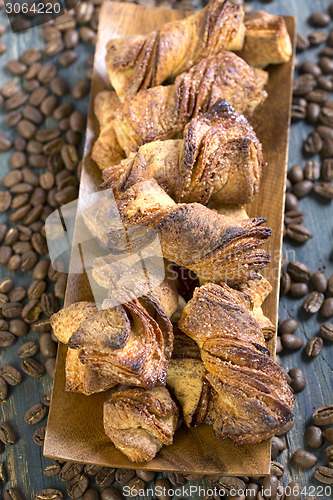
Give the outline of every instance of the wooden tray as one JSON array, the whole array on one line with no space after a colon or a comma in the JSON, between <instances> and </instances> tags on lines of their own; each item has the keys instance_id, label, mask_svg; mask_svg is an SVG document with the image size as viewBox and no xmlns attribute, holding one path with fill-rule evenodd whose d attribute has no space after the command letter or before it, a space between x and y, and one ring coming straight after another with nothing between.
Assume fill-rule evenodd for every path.
<instances>
[{"instance_id":1,"label":"wooden tray","mask_svg":"<svg viewBox=\"0 0 333 500\"><path fill-rule=\"evenodd\" d=\"M89 396L65 392L65 375L64 371L66 347L61 344L58 353L52 400L48 422L44 448L44 455L57 459L89 463L112 467L211 474L219 472L228 475L260 475L269 473L270 463L270 440L256 445L236 446L229 440L221 441L216 438L210 426L201 426L191 431L184 426L176 432L173 445L162 449L154 460L146 464L134 464L115 448L104 433L102 421L103 403L108 396L108 392ZM269 165L264 174L260 194L247 210L250 216L265 216L273 230L269 245L273 261L264 273L273 285L273 291L264 305L265 314L276 324L278 311L279 282L285 186L290 118L290 111L293 65L291 60L289 64L271 67L268 88L269 97L253 121L256 132L263 145L265 158ZM98 134L98 125L93 112L94 97L101 89L110 88L104 61L106 42L111 38L126 35L147 33L159 27L165 22L182 18L190 14L181 11L146 7L125 3L104 2L101 11L90 102L79 199L96 190L101 181L100 172L89 156L94 139ZM93 300L87 276L70 274L68 282L65 305L82 300ZM295 36L295 17L285 17L287 26L293 41ZM275 339L269 345L271 352L275 351Z\"/></svg>"}]
</instances>

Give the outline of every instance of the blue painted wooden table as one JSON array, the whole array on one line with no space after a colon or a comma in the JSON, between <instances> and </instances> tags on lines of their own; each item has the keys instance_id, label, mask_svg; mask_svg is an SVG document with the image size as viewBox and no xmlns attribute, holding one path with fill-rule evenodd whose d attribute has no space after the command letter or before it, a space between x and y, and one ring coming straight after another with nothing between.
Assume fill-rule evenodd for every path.
<instances>
[{"instance_id":1,"label":"blue painted wooden table","mask_svg":"<svg viewBox=\"0 0 333 500\"><path fill-rule=\"evenodd\" d=\"M25 499L32 498L34 492L45 487L59 487L65 492L64 484L55 478L45 478L41 470L51 461L42 457L42 449L33 443L32 436L35 428L26 424L23 419L24 412L34 404L40 402L42 395L51 388L51 380L46 375L40 379L34 379L26 377L23 384L13 388L7 402L0 405L1 419L10 422L18 437L17 443L0 456L0 460L6 460L10 481L6 486L18 486ZM324 403L333 402L332 387L332 347L326 342L320 356L310 362L302 352L282 355L284 366L287 371L292 367L301 366L305 372L307 381L307 388L297 396L295 414L295 425L286 438L287 448L279 457L286 467L285 484L291 479L299 481L304 487L318 487L319 483L312 479L312 471L306 471L290 465L289 457L297 449L305 447L304 438L305 427L309 424L313 409ZM303 246L296 246L285 242L285 252L290 260L296 259L306 263L315 271L324 267L328 276L333 273L333 203L322 203L315 197L310 196L300 202L300 207L306 214L305 224L315 236ZM298 16L298 31L306 34L313 30L307 23L307 18L312 11L326 10L330 2L326 0L276 0L271 3L252 1L255 8L264 8L272 13ZM35 28L23 34L12 34L8 28L2 39L8 46L7 52L0 56L0 87L12 77L4 68L6 61L17 58L26 48L34 46L43 47L42 28ZM295 316L300 322L298 334L306 341L318 333L320 324L317 317L310 318L301 311L302 300L295 300L283 297L280 306L280 320ZM290 146L289 165L298 164L304 165L306 160L302 153L302 142L312 128L303 122L292 125ZM77 47L79 55L77 62L69 69L61 68L58 74L72 83L83 77L86 68L85 59L93 50L86 45ZM26 339L19 338L12 347L0 350L0 368L5 364L12 364L18 367L17 349ZM0 176L3 177L9 170L9 153L0 155ZM10 136L12 131L6 130L4 111L0 109L0 130ZM300 55L300 59L309 58L315 60L316 55L320 49L312 49ZM14 276L16 284L29 282L29 278L18 271ZM78 109L86 112L88 104L88 97L79 101ZM0 13L0 22L9 25L3 9ZM318 451L319 463L325 464L324 451ZM0 266L0 276L9 276L8 270ZM324 499L329 497L317 489L317 496ZM192 492L192 498L199 498L198 494ZM29 334L29 341L34 339L33 334ZM50 125L49 118L45 125ZM201 486L207 483L200 481ZM327 30L333 28L333 24ZM308 496L310 492L302 497Z\"/></svg>"}]
</instances>

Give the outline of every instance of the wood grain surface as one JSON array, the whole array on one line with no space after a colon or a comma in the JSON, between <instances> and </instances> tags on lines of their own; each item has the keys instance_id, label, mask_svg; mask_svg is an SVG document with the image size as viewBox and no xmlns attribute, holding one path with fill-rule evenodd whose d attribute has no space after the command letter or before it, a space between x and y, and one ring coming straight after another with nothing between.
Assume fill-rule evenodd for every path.
<instances>
[{"instance_id":1,"label":"wood grain surface","mask_svg":"<svg viewBox=\"0 0 333 500\"><path fill-rule=\"evenodd\" d=\"M0 498L3 498L4 489L13 486L18 486L24 499L32 499L34 492L44 488L59 488L65 495L66 485L56 477L48 478L43 475L42 469L52 461L42 455L42 449L34 444L32 437L35 427L27 425L24 421L23 416L27 409L39 402L45 391L51 389L51 382L46 375L39 380L24 377L23 384L12 388L7 402L0 405L1 419L10 423L17 435L16 445L6 447L6 451L0 456L0 460L6 462L10 481L4 486L0 485ZM308 385L303 392L297 395L295 413L295 425L284 440L287 447L277 458L285 466L285 474L282 481L285 486L291 480L298 481L307 490L302 498L319 493L319 483L312 477L313 469L301 469L291 465L290 456L296 449L303 448L307 449L304 440L304 429L310 424L312 409L324 403L333 402L332 355L332 346L325 342L324 348L316 360L308 361L302 351L295 352L287 351L282 354L283 363L286 370L299 365L304 370ZM290 261L295 258L307 263L314 272L325 265L325 271L328 276L333 272L333 207L332 203L321 203L317 197L311 195L300 202L300 207L305 213L305 225L314 235L313 239L301 246L284 241L284 252ZM308 34L314 29L307 23L307 19L312 12L326 10L331 0L275 0L269 3L255 0L251 2L255 9L264 9L272 13L297 16L297 27L299 32ZM8 20L3 9L0 13L0 20L8 29L1 39L8 47L7 51L0 56L0 87L13 78L4 67L7 61L17 58L27 47L44 47L42 29L38 28L14 35L10 30ZM284 297L280 300L279 313L281 320L294 316L300 321L297 333L305 342L318 333L321 321L316 317L309 318L301 310L302 301ZM296 164L304 165L306 158L302 151L302 142L313 127L303 122L292 124L290 137L289 166ZM94 51L89 44L81 44L75 49L79 56L77 62L69 68L60 68L59 74L72 86L80 79L84 77L86 57ZM0 350L0 367L9 363L19 368L19 361L15 350L27 340L23 337L16 340L14 346ZM28 285L32 279L31 273L9 272L4 266L0 266L0 276L13 276L16 285ZM11 170L10 163L11 152L1 154L1 178ZM298 55L301 62L307 59L315 61L322 47L318 46ZM0 131L10 137L15 137L14 131L6 128L5 121L6 114L0 108ZM208 488L212 485L204 480L187 482L186 486ZM88 96L75 104L77 108L86 114L88 107ZM315 451L320 466L325 464L324 447ZM204 496L193 490L192 495L184 494L184 498L198 500ZM317 496L322 500L329 500L330 496L322 493ZM38 341L38 335L31 332L28 339ZM52 119L48 118L45 126L53 126ZM331 25L321 30L328 33L332 29ZM7 216L1 213L0 220L5 221ZM309 493L310 486L316 489ZM196 5L200 6L200 1L196 1ZM66 417L62 425L66 426ZM44 61L50 60L44 56ZM143 498L153 498L149 495ZM332 101L333 94L329 94Z\"/></svg>"},{"instance_id":2,"label":"wood grain surface","mask_svg":"<svg viewBox=\"0 0 333 500\"><path fill-rule=\"evenodd\" d=\"M263 145L265 158L269 165L264 174L260 193L255 202L247 207L249 216L265 216L273 231L269 246L273 261L266 270L266 275L274 287L264 306L265 313L277 324L284 199L288 145L293 63L271 67L268 87L268 99L255 115L253 124ZM60 459L87 462L110 467L133 468L133 463L114 447L104 432L102 418L103 403L108 397L108 393L97 394L90 397L64 392L65 378L64 369L66 348L62 345L57 360L57 366L44 450L46 456ZM236 446L229 440L220 441L215 437L211 426L203 426L190 430L184 424L175 434L173 446L163 448L151 462L144 464L136 464L136 468L161 471L204 473L210 474L218 472L228 475L259 475L268 473L270 466L270 440L255 445ZM80 200L84 200L88 194L96 191L101 178L98 167L90 158L91 147L98 134L98 128L93 110L94 98L99 91L110 87L105 66L105 48L107 40L123 35L144 34L159 27L166 21L184 17L184 12L161 9L155 9L129 4L105 2L102 7L97 41L83 164L79 198L78 218L80 215ZM70 274L65 302L67 305L80 300L92 300L88 279L86 275ZM292 40L295 34L295 20L289 16L286 20ZM275 338L269 346L271 352L275 353ZM66 418L66 426L62 425Z\"/></svg>"}]
</instances>

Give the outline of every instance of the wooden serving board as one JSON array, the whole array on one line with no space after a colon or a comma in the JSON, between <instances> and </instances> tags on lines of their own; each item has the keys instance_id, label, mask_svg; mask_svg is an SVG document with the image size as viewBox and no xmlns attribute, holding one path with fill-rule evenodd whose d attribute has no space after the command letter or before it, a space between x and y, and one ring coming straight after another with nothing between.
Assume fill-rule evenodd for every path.
<instances>
[{"instance_id":1,"label":"wooden serving board","mask_svg":"<svg viewBox=\"0 0 333 500\"><path fill-rule=\"evenodd\" d=\"M277 325L279 289L280 261L282 240L285 182L287 163L293 66L292 61L287 64L271 67L268 88L269 97L253 121L254 128L263 144L265 158L269 165L264 174L260 194L248 208L249 216L264 216L273 230L268 249L272 255L272 263L265 271L265 275L273 285L273 291L264 304L264 313ZM65 365L66 347L61 344L58 353L52 400L45 439L44 454L55 459L67 460L120 468L133 468L134 464L116 449L104 433L102 420L103 404L108 396L108 392L89 396L65 392ZM190 430L183 426L175 433L173 445L162 449L154 460L146 464L135 464L136 469L167 471L250 476L268 474L270 466L270 440L256 445L236 446L229 440L220 441L214 435L211 427L203 426ZM90 102L79 199L83 199L88 194L96 191L101 181L101 175L96 165L89 157L94 139L98 136L98 124L93 112L94 98L99 91L110 87L104 61L106 44L109 39L125 35L145 34L159 27L166 22L182 18L190 14L181 11L146 7L126 3L104 2L101 11ZM69 274L65 306L80 300L94 300L86 275ZM285 17L292 40L295 36L295 17ZM269 346L271 352L275 351L275 338Z\"/></svg>"}]
</instances>

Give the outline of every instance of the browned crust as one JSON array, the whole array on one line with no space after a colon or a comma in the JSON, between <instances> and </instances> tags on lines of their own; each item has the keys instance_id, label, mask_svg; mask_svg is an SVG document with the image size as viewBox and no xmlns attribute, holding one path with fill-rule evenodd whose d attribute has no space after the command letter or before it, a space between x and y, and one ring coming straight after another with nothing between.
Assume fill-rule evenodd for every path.
<instances>
[{"instance_id":1,"label":"browned crust","mask_svg":"<svg viewBox=\"0 0 333 500\"><path fill-rule=\"evenodd\" d=\"M218 53L224 50L236 50L242 48L245 31L243 24L244 11L241 6L233 4L227 0L211 0L204 9L182 20L174 21L164 24L160 30L152 32L147 35L140 35L111 40L107 44L106 64L111 84L122 101L129 98L140 90L156 86L175 77L207 57Z\"/></svg>"}]
</instances>

